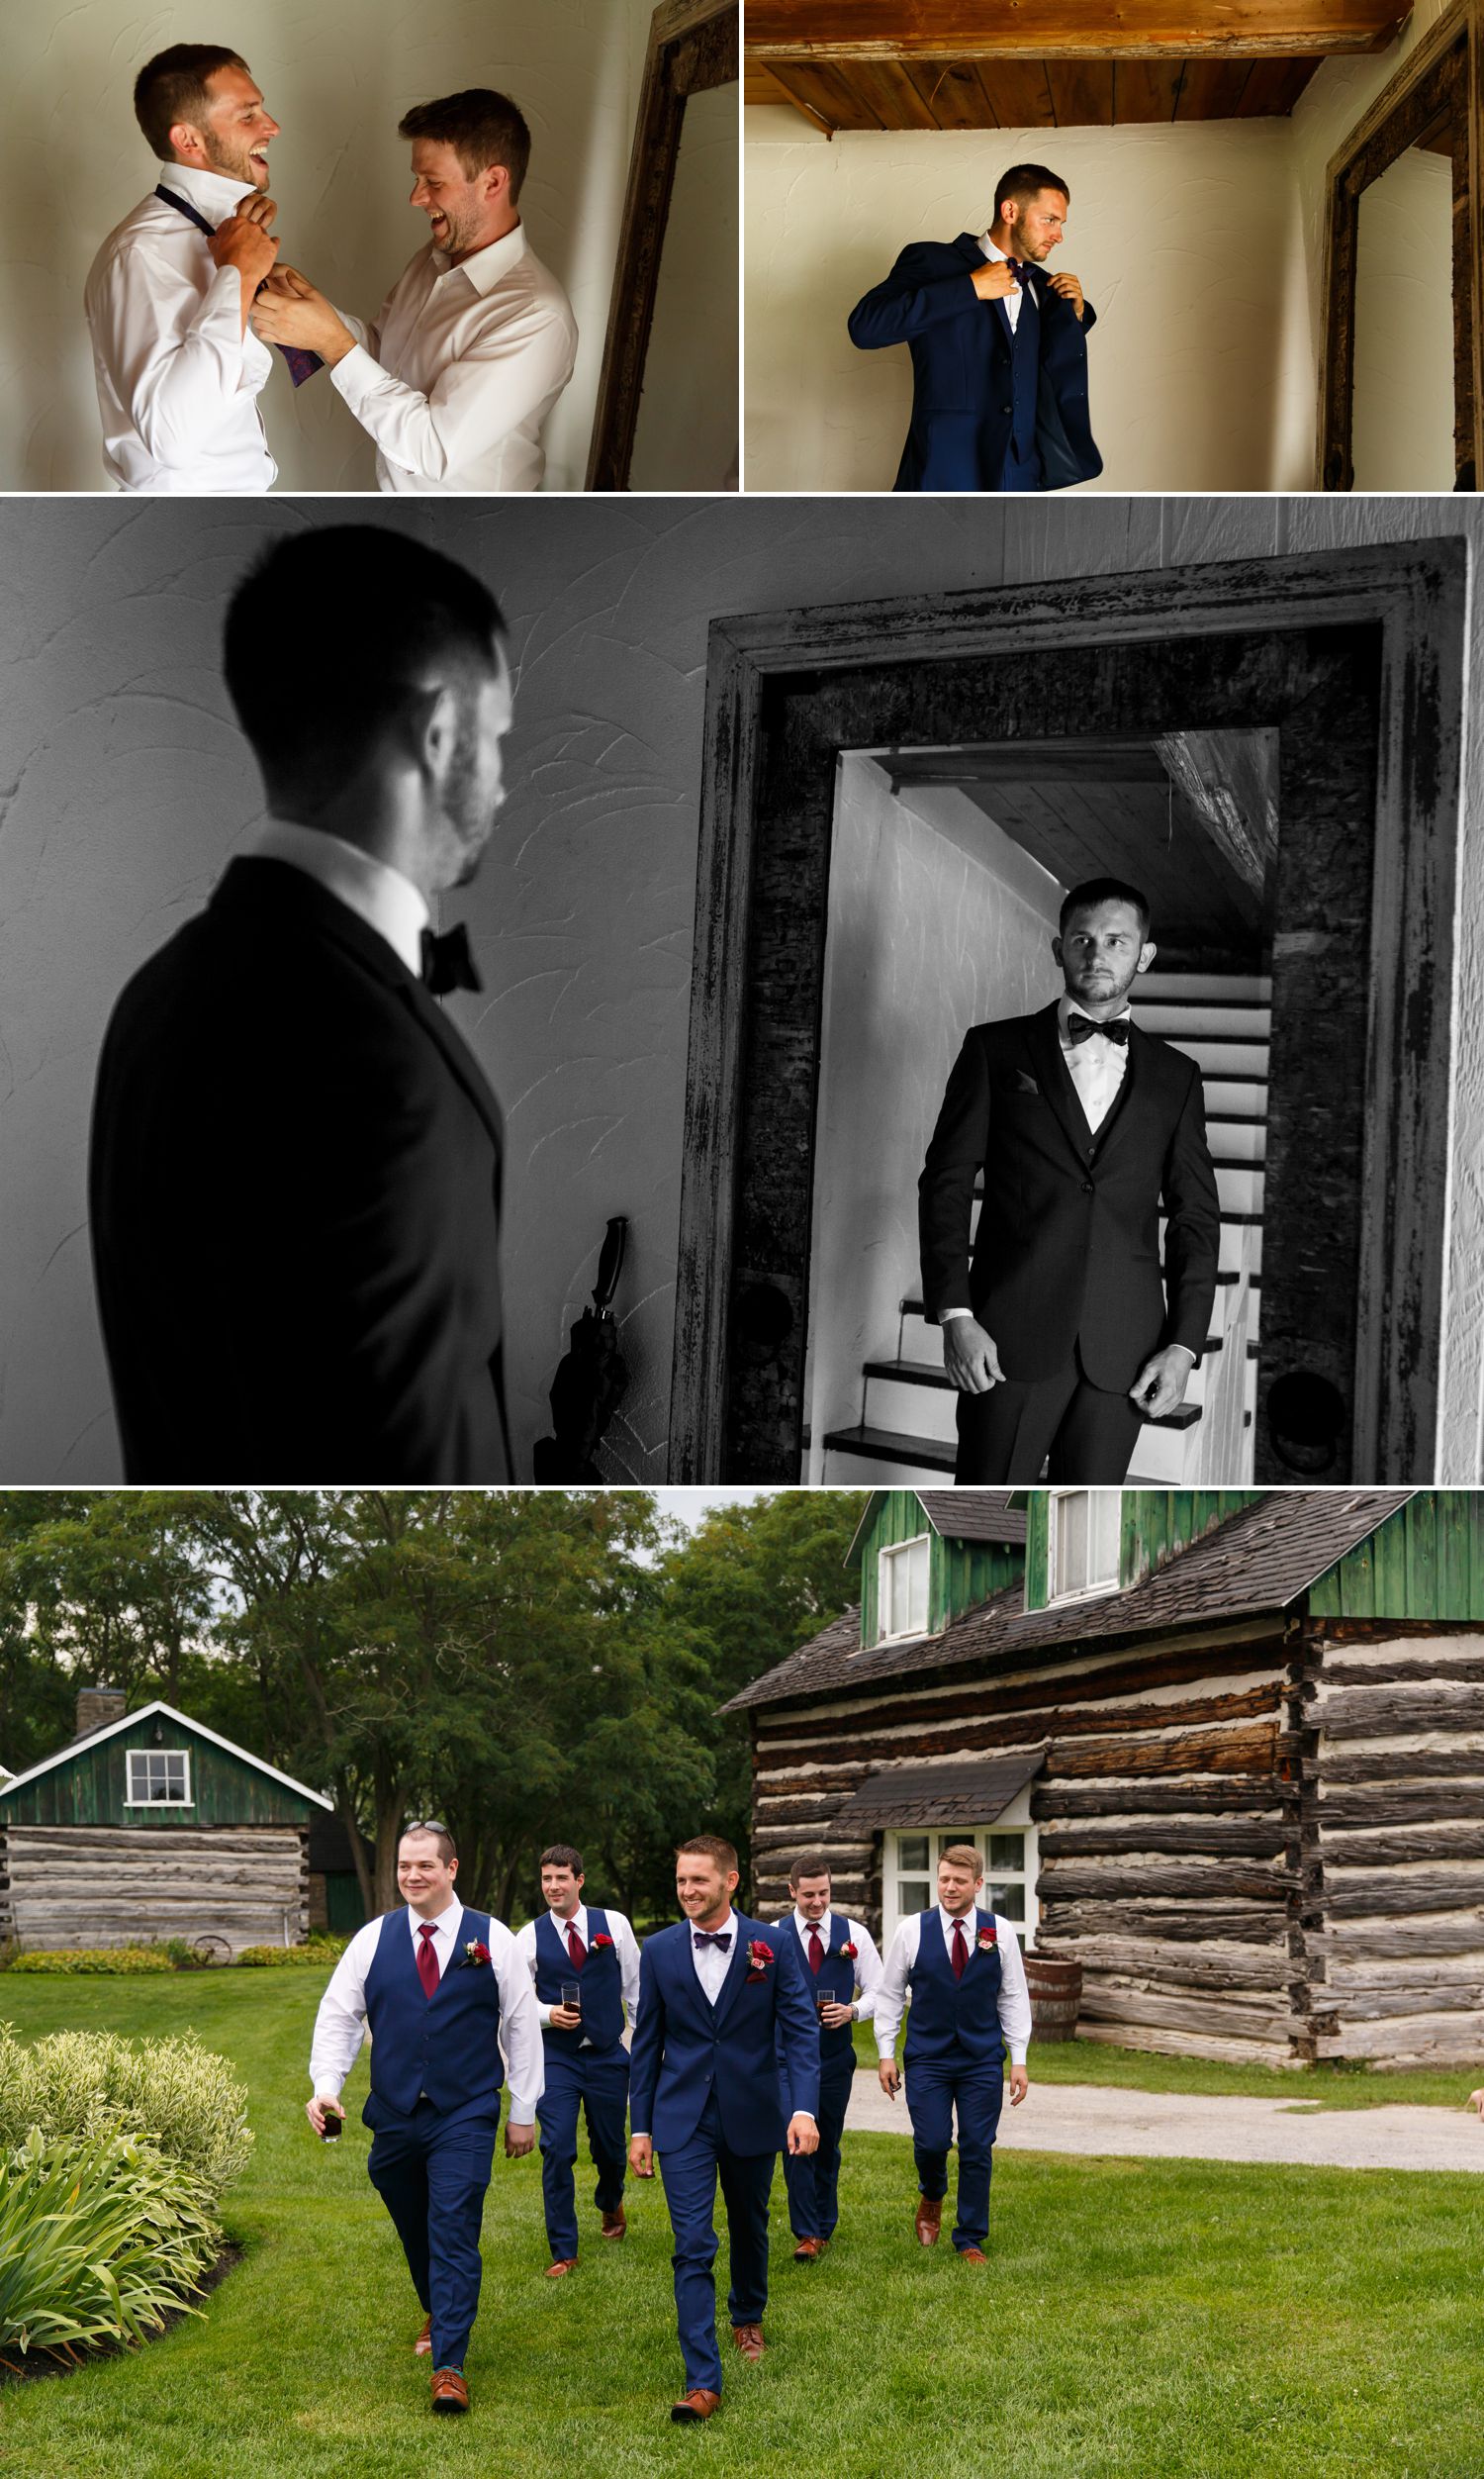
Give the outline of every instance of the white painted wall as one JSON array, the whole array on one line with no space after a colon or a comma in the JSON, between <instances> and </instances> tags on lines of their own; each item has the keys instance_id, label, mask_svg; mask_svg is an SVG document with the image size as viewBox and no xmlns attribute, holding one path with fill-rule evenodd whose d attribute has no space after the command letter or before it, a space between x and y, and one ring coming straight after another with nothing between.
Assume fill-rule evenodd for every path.
<instances>
[{"instance_id":1,"label":"white painted wall","mask_svg":"<svg viewBox=\"0 0 1484 2479\"><path fill-rule=\"evenodd\" d=\"M270 154L284 250L348 310L373 318L391 284L426 238L426 220L408 206L410 149L395 128L411 104L476 84L512 93L532 128L532 157L520 207L532 246L569 290L582 337L575 378L547 424L547 490L579 489L585 474L651 0L443 0L436 10L406 0L219 0L207 24L199 5L163 0L141 13L137 0L34 0L5 9L5 77L0 86L0 489L90 491L104 488L94 372L81 303L85 275L101 239L153 184L149 153L132 115L132 81L144 61L174 42L213 40L240 51L283 129ZM261 399L281 492L374 490L374 459L366 436L323 375L297 392L278 368Z\"/></svg>"},{"instance_id":2,"label":"white painted wall","mask_svg":"<svg viewBox=\"0 0 1484 2479\"><path fill-rule=\"evenodd\" d=\"M950 1070L970 1024L1029 1011L1055 998L1063 985L1050 951L1062 893L1055 880L964 796L951 789L918 788L893 799L888 776L872 757L851 752L839 765L831 856L819 1119L815 1166L807 1395L811 1483L824 1479L824 1434L860 1420L862 1360L896 1355L899 1299L918 1288L917 1180Z\"/></svg>"},{"instance_id":3,"label":"white painted wall","mask_svg":"<svg viewBox=\"0 0 1484 2479\"><path fill-rule=\"evenodd\" d=\"M364 505L368 520L404 525L488 575L510 616L519 679L510 800L482 876L463 904L487 976L485 997L456 1006L507 1104L510 1130L508 1255L517 1454L525 1471L568 1321L589 1295L605 1217L629 1212L634 1239L618 1306L634 1383L604 1466L614 1477L665 1478L707 627L712 616L1445 534L1484 541L1484 511L1463 498L1057 501L693 501L618 499ZM84 1179L87 1114L101 1028L123 980L207 894L257 806L257 785L219 687L217 641L226 592L270 532L344 515L333 505L131 503L0 503L0 1481L105 1482L119 1474L88 1271ZM1452 1161L1448 1215L1450 1282L1438 1478L1457 1486L1484 1476L1484 708L1472 703L1460 830ZM1473 597L1471 662L1484 661L1484 611Z\"/></svg>"},{"instance_id":4,"label":"white painted wall","mask_svg":"<svg viewBox=\"0 0 1484 2479\"><path fill-rule=\"evenodd\" d=\"M1453 171L1449 157L1411 147L1361 194L1358 213L1352 438L1353 488L1359 492L1417 488L1450 491L1455 473L1451 236Z\"/></svg>"},{"instance_id":5,"label":"white painted wall","mask_svg":"<svg viewBox=\"0 0 1484 2479\"><path fill-rule=\"evenodd\" d=\"M631 490L716 491L737 488L739 459L739 327L736 288L724 272L737 265L739 221L739 89L733 84L688 97L671 206L666 230L629 480Z\"/></svg>"}]
</instances>

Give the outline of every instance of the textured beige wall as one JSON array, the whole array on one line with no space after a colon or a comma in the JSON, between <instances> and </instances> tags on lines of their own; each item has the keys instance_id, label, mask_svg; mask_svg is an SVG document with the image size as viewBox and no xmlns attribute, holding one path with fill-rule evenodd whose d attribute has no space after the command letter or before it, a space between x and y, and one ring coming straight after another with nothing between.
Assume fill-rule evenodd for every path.
<instances>
[{"instance_id":1,"label":"textured beige wall","mask_svg":"<svg viewBox=\"0 0 1484 2479\"><path fill-rule=\"evenodd\" d=\"M1363 193L1359 202L1354 345L1353 470L1356 491L1382 491L1420 487L1448 492L1455 475L1451 232L1452 228L1452 171L1449 157L1412 147Z\"/></svg>"},{"instance_id":2,"label":"textured beige wall","mask_svg":"<svg viewBox=\"0 0 1484 2479\"><path fill-rule=\"evenodd\" d=\"M580 488L586 466L651 0L445 0L433 11L411 0L220 0L206 30L200 7L167 0L143 14L131 0L31 0L5 10L6 75L0 90L0 489L89 491L104 488L96 393L81 297L87 269L103 238L152 185L149 153L134 120L131 95L138 67L172 42L213 40L242 52L283 130L269 153L285 251L348 310L373 319L391 284L426 238L426 220L408 206L410 149L395 128L410 104L475 84L511 92L532 127L532 159L521 207L531 245L569 290L582 337L575 378L547 424L547 490ZM374 490L374 458L367 438L323 375L297 392L278 368L261 400L281 492Z\"/></svg>"},{"instance_id":3,"label":"textured beige wall","mask_svg":"<svg viewBox=\"0 0 1484 2479\"><path fill-rule=\"evenodd\" d=\"M738 88L731 85L694 95L687 101L680 155L666 232L629 481L632 490L718 491L737 488L739 453L739 329L736 285L728 276L738 257L739 117Z\"/></svg>"}]
</instances>

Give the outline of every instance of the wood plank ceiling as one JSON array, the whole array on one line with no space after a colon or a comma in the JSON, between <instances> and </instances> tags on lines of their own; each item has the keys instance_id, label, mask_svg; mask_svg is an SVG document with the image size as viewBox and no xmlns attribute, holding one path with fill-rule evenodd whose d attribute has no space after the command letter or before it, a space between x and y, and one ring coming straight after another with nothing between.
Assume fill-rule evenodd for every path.
<instances>
[{"instance_id":1,"label":"wood plank ceiling","mask_svg":"<svg viewBox=\"0 0 1484 2479\"><path fill-rule=\"evenodd\" d=\"M744 96L748 102L788 103L823 131L1087 127L1288 115L1324 56L1384 48L1410 14L1410 0L1231 0L1219 7L1193 0L1045 0L1045 6L987 9L969 0L746 0Z\"/></svg>"}]
</instances>

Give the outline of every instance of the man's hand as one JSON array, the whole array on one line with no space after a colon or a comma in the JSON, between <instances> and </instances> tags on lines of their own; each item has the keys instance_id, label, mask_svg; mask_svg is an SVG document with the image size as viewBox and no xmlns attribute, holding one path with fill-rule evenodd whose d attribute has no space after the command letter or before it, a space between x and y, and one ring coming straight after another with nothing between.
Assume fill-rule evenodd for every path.
<instances>
[{"instance_id":1,"label":"man's hand","mask_svg":"<svg viewBox=\"0 0 1484 2479\"><path fill-rule=\"evenodd\" d=\"M277 284L256 298L251 314L254 331L265 343L290 345L315 351L327 366L333 366L353 348L356 340L327 299L297 270L288 267L281 272L293 281Z\"/></svg>"},{"instance_id":2,"label":"man's hand","mask_svg":"<svg viewBox=\"0 0 1484 2479\"><path fill-rule=\"evenodd\" d=\"M1011 2107L1017 2106L1026 2096L1028 2088L1028 2074L1025 2064L1011 2064L1009 2070L1009 2086Z\"/></svg>"},{"instance_id":3,"label":"man's hand","mask_svg":"<svg viewBox=\"0 0 1484 2479\"><path fill-rule=\"evenodd\" d=\"M879 2060L878 2071L880 2087L890 2097L895 2098L900 2090L901 2082L900 2072L894 2057L885 2057Z\"/></svg>"},{"instance_id":4,"label":"man's hand","mask_svg":"<svg viewBox=\"0 0 1484 2479\"><path fill-rule=\"evenodd\" d=\"M652 2138L646 2135L632 2137L629 2145L628 2155L629 2167L634 2175L641 2178L651 2178L654 2174L653 2145Z\"/></svg>"},{"instance_id":5,"label":"man's hand","mask_svg":"<svg viewBox=\"0 0 1484 2479\"><path fill-rule=\"evenodd\" d=\"M507 2157L511 2159L527 2155L533 2150L535 2143L535 2129L533 2124L518 2124L508 2121L505 2132L505 2150Z\"/></svg>"},{"instance_id":6,"label":"man's hand","mask_svg":"<svg viewBox=\"0 0 1484 2479\"><path fill-rule=\"evenodd\" d=\"M837 2030L854 2020L854 2005L827 1999L820 2007L820 2019L826 2029Z\"/></svg>"},{"instance_id":7,"label":"man's hand","mask_svg":"<svg viewBox=\"0 0 1484 2479\"><path fill-rule=\"evenodd\" d=\"M235 267L239 278L243 334L259 284L267 278L276 260L279 244L266 230L276 214L275 202L265 195L256 194L242 201L210 238L207 246L217 267Z\"/></svg>"},{"instance_id":8,"label":"man's hand","mask_svg":"<svg viewBox=\"0 0 1484 2479\"><path fill-rule=\"evenodd\" d=\"M979 300L990 301L1017 295L1021 289L1007 262L1002 259L984 261L971 271L974 288Z\"/></svg>"},{"instance_id":9,"label":"man's hand","mask_svg":"<svg viewBox=\"0 0 1484 2479\"><path fill-rule=\"evenodd\" d=\"M995 1343L973 1316L951 1318L942 1324L945 1372L958 1391L982 1395L1004 1380Z\"/></svg>"},{"instance_id":10,"label":"man's hand","mask_svg":"<svg viewBox=\"0 0 1484 2479\"><path fill-rule=\"evenodd\" d=\"M323 2138L326 2116L334 2116L343 2122L345 2113L337 2100L327 2095L317 2095L306 2104L306 2114L316 2135Z\"/></svg>"},{"instance_id":11,"label":"man's hand","mask_svg":"<svg viewBox=\"0 0 1484 2479\"><path fill-rule=\"evenodd\" d=\"M814 2118L806 2113L796 2112L789 2120L786 2137L786 2148L791 2155L810 2154L817 2150L819 2139L818 2128Z\"/></svg>"},{"instance_id":12,"label":"man's hand","mask_svg":"<svg viewBox=\"0 0 1484 2479\"><path fill-rule=\"evenodd\" d=\"M1188 1352L1173 1344L1155 1353L1142 1369L1128 1393L1148 1419L1159 1418L1176 1408L1182 1401L1194 1365Z\"/></svg>"},{"instance_id":13,"label":"man's hand","mask_svg":"<svg viewBox=\"0 0 1484 2479\"><path fill-rule=\"evenodd\" d=\"M1084 296L1079 280L1074 276L1064 271L1053 274L1047 278L1050 288L1061 298L1070 305L1079 324L1083 318L1084 306Z\"/></svg>"},{"instance_id":14,"label":"man's hand","mask_svg":"<svg viewBox=\"0 0 1484 2479\"><path fill-rule=\"evenodd\" d=\"M582 2018L580 2006L576 2007L560 2004L551 2006L549 2019L552 2027L562 2029L581 2028Z\"/></svg>"}]
</instances>

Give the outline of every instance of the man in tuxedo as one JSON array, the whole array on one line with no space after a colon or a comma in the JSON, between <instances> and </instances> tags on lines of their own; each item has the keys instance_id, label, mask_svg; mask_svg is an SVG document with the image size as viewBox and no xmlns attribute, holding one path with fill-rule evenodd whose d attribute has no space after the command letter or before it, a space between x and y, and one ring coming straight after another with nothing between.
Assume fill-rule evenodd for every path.
<instances>
[{"instance_id":1,"label":"man in tuxedo","mask_svg":"<svg viewBox=\"0 0 1484 2479\"><path fill-rule=\"evenodd\" d=\"M623 2042L625 2019L632 2023L637 2003L640 1954L630 1923L619 1911L585 1906L583 1855L573 1846L556 1844L542 1852L539 1863L544 1912L517 1932L516 1946L534 1983L545 2052L544 2087L538 2112L545 2221L551 2258L546 2277L562 2278L576 2269L579 2243L574 2180L579 2115L585 2111L590 2147L598 2175L595 2198L603 2240L621 2241L625 2234L624 2188L629 2060Z\"/></svg>"},{"instance_id":2,"label":"man in tuxedo","mask_svg":"<svg viewBox=\"0 0 1484 2479\"><path fill-rule=\"evenodd\" d=\"M1044 262L1063 238L1070 193L1062 177L1040 164L1016 164L997 183L992 221L978 237L965 233L950 242L915 242L901 252L887 277L864 296L849 318L850 338L863 350L907 343L913 364L913 403L909 430L893 488L905 492L1031 492L1061 488L1096 477L1103 467L1089 428L1086 336L1096 318L1074 275L1045 275Z\"/></svg>"},{"instance_id":3,"label":"man in tuxedo","mask_svg":"<svg viewBox=\"0 0 1484 2479\"><path fill-rule=\"evenodd\" d=\"M795 2262L812 2263L823 2254L837 2226L840 2144L855 2072L854 2022L873 2020L872 1996L882 1972L879 1952L865 1923L831 1911L832 1879L827 1855L809 1852L791 1862L788 1880L794 1906L781 1926L796 1934L804 1966L805 1987L814 1997L819 2023L819 2143L813 2153L785 2153L784 2164Z\"/></svg>"},{"instance_id":4,"label":"man in tuxedo","mask_svg":"<svg viewBox=\"0 0 1484 2479\"><path fill-rule=\"evenodd\" d=\"M731 2274L728 2306L735 2345L750 2361L761 2359L767 2291L769 2195L776 2153L812 2153L818 2143L819 2045L817 2024L790 1933L754 1921L731 1907L740 1872L734 1848L717 1836L697 1836L677 1851L677 1896L686 1920L649 1938L643 1948L638 2014L632 2047L630 2166L638 2177L652 2176L656 2147L662 2156L666 2197L675 2241L672 2265L686 2389L670 2415L679 2423L709 2419L720 2406L722 2375L715 2330L715 2194L719 2178L727 2219ZM786 2123L780 2101L781 2082L788 2089L791 2113Z\"/></svg>"},{"instance_id":5,"label":"man in tuxedo","mask_svg":"<svg viewBox=\"0 0 1484 2479\"><path fill-rule=\"evenodd\" d=\"M447 1828L430 1821L410 1826L398 1846L398 1883L406 1904L358 1930L334 1968L318 2013L312 2045L309 2122L323 2138L329 2120L344 2122L339 2094L370 2029L370 2092L361 2115L374 2134L367 2170L394 2222L425 2319L414 2349L431 2357L431 2408L438 2415L462 2414L470 2407L464 2364L481 2287L480 2230L499 2124L504 2050L511 2086L504 2148L510 2159L529 2153L534 2144L533 2111L542 2091L542 2046L534 1994L511 1934L502 1922L463 1907L454 1888L458 1859Z\"/></svg>"},{"instance_id":6,"label":"man in tuxedo","mask_svg":"<svg viewBox=\"0 0 1484 2479\"><path fill-rule=\"evenodd\" d=\"M958 1482L1037 1481L1047 1458L1051 1482L1122 1483L1142 1422L1176 1408L1206 1340L1218 1269L1221 1209L1205 1133L1201 1073L1187 1056L1133 1024L1128 993L1155 957L1147 899L1122 881L1101 877L1067 893L1052 947L1067 984L1063 998L1033 1015L971 1028L951 1074L918 1188L924 1312L943 1326L945 1368L958 1391ZM969 1235L976 1183L984 1187L973 1251ZM1157 1237L1161 1198L1166 1218L1162 1284Z\"/></svg>"},{"instance_id":7,"label":"man in tuxedo","mask_svg":"<svg viewBox=\"0 0 1484 2479\"><path fill-rule=\"evenodd\" d=\"M985 2264L992 2149L1002 2102L1005 2047L1010 2048L1010 2105L1020 2105L1028 2088L1025 2058L1031 2032L1031 2014L1023 1960L1012 1923L976 1906L983 1865L974 1846L959 1845L943 1853L937 1865L937 1906L901 1922L888 1953L878 1991L875 2018L881 2087L894 2100L901 2085L894 2045L908 1990L911 1999L904 2054L907 2103L920 2192L914 2218L915 2236L924 2247L938 2243L956 2112L959 2156L957 2215L951 2241L962 2259L977 2267Z\"/></svg>"},{"instance_id":8,"label":"man in tuxedo","mask_svg":"<svg viewBox=\"0 0 1484 2479\"><path fill-rule=\"evenodd\" d=\"M432 938L429 906L474 876L503 799L501 745L511 716L511 685L499 610L485 586L453 562L391 529L311 525L283 537L234 593L226 627L226 682L264 778L268 817L247 835L208 906L137 973L116 1006L103 1049L94 1106L90 1203L97 1288L129 1479L499 1483L511 1476L505 1417L499 1254L503 1129L499 1105L470 1050L434 1000L452 986L479 987L461 930Z\"/></svg>"}]
</instances>

